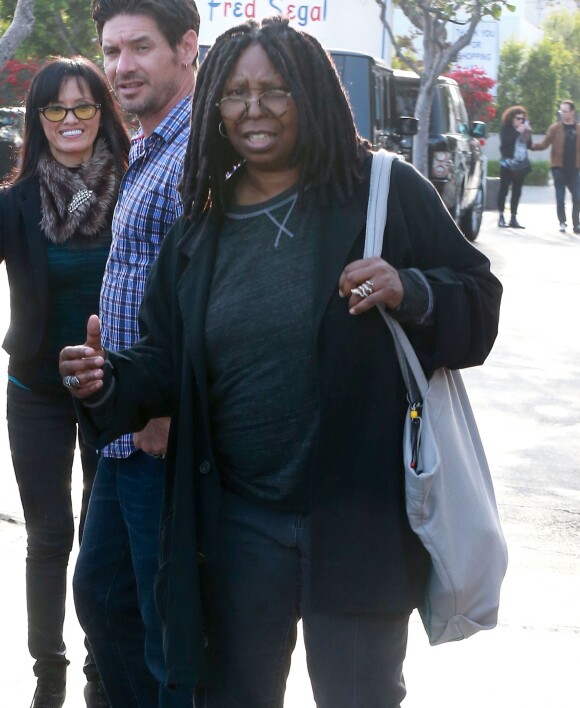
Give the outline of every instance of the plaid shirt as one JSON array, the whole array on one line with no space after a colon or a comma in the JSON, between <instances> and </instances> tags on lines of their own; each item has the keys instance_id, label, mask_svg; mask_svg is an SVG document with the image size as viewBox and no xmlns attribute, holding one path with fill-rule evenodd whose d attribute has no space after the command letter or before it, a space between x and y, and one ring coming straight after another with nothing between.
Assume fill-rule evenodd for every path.
<instances>
[{"instance_id":1,"label":"plaid shirt","mask_svg":"<svg viewBox=\"0 0 580 708\"><path fill-rule=\"evenodd\" d=\"M101 336L103 346L114 351L130 347L139 339L138 315L148 273L158 254L162 241L172 225L184 209L178 188L182 175L191 117L191 97L179 102L148 138L140 132L132 140L129 158L129 167L122 181L112 224L112 244L104 275L100 300ZM102 453L105 457L126 458L135 451L131 435L125 435L103 449Z\"/></svg>"}]
</instances>

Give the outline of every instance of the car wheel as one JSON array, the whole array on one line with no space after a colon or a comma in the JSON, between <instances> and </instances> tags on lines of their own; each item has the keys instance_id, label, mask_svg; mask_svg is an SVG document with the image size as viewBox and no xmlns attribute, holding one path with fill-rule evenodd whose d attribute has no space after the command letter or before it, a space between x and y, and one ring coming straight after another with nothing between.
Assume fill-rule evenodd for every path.
<instances>
[{"instance_id":1,"label":"car wheel","mask_svg":"<svg viewBox=\"0 0 580 708\"><path fill-rule=\"evenodd\" d=\"M484 196L483 185L480 185L475 199L473 203L463 214L460 225L465 237L470 241L474 241L477 237L481 226L484 203Z\"/></svg>"}]
</instances>

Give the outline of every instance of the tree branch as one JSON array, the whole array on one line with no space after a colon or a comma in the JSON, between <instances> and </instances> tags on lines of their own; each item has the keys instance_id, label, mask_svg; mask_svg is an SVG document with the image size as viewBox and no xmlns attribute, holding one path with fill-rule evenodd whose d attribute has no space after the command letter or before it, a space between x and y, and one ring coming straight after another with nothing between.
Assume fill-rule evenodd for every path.
<instances>
[{"instance_id":1,"label":"tree branch","mask_svg":"<svg viewBox=\"0 0 580 708\"><path fill-rule=\"evenodd\" d=\"M386 17L386 3L382 0L375 0L382 10L380 15L381 21L389 36L392 48L394 50L396 57L400 59L410 70L420 74L420 69L417 64L403 54L401 44L397 41L390 23Z\"/></svg>"},{"instance_id":2,"label":"tree branch","mask_svg":"<svg viewBox=\"0 0 580 708\"><path fill-rule=\"evenodd\" d=\"M460 51L471 42L476 28L481 19L483 10L481 3L479 1L474 3L474 10L470 20L467 31L452 44L449 44L442 53L443 65L440 71L447 67L448 64L455 59Z\"/></svg>"},{"instance_id":3,"label":"tree branch","mask_svg":"<svg viewBox=\"0 0 580 708\"><path fill-rule=\"evenodd\" d=\"M15 54L19 46L33 31L35 19L34 16L34 8L35 0L18 0L14 13L12 22L4 34L0 39L0 69L3 69L5 65Z\"/></svg>"}]
</instances>

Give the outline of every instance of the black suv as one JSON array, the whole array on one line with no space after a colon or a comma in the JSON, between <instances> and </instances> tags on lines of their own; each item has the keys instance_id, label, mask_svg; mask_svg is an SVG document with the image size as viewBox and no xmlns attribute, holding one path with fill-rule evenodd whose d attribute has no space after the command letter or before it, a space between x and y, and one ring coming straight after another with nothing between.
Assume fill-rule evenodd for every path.
<instances>
[{"instance_id":1,"label":"black suv","mask_svg":"<svg viewBox=\"0 0 580 708\"><path fill-rule=\"evenodd\" d=\"M371 143L374 149L382 148L401 153L401 143L405 138L408 142L417 131L418 121L413 117L413 112L404 113L399 110L396 92L395 73L382 60L353 51L331 50L330 53L342 83L348 94L358 132Z\"/></svg>"},{"instance_id":2,"label":"black suv","mask_svg":"<svg viewBox=\"0 0 580 708\"><path fill-rule=\"evenodd\" d=\"M432 105L429 144L429 177L441 196L448 209L468 239L473 241L479 233L485 200L485 166L480 141L486 134L485 124L477 121L470 124L457 81L440 76ZM375 147L385 147L399 152L412 162L412 135L417 131L408 124L414 114L420 79L415 73L388 69L382 61L358 52L331 50L330 53L349 96L358 130Z\"/></svg>"},{"instance_id":3,"label":"black suv","mask_svg":"<svg viewBox=\"0 0 580 708\"><path fill-rule=\"evenodd\" d=\"M22 135L24 124L24 108L14 107L16 108L0 108L0 182L6 178L16 163L19 150L22 144Z\"/></svg>"}]
</instances>

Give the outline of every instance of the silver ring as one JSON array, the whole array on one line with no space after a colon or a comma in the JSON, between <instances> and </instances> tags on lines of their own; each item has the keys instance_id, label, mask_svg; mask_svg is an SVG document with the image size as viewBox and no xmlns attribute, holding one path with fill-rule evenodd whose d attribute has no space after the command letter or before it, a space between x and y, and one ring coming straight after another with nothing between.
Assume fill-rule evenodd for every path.
<instances>
[{"instance_id":1,"label":"silver ring","mask_svg":"<svg viewBox=\"0 0 580 708\"><path fill-rule=\"evenodd\" d=\"M78 388L81 384L79 378L75 375L71 376L70 375L63 377L62 382L65 387L71 390Z\"/></svg>"},{"instance_id":2,"label":"silver ring","mask_svg":"<svg viewBox=\"0 0 580 708\"><path fill-rule=\"evenodd\" d=\"M351 290L351 294L355 294L364 299L373 293L373 283L371 280L367 280L357 287Z\"/></svg>"}]
</instances>

